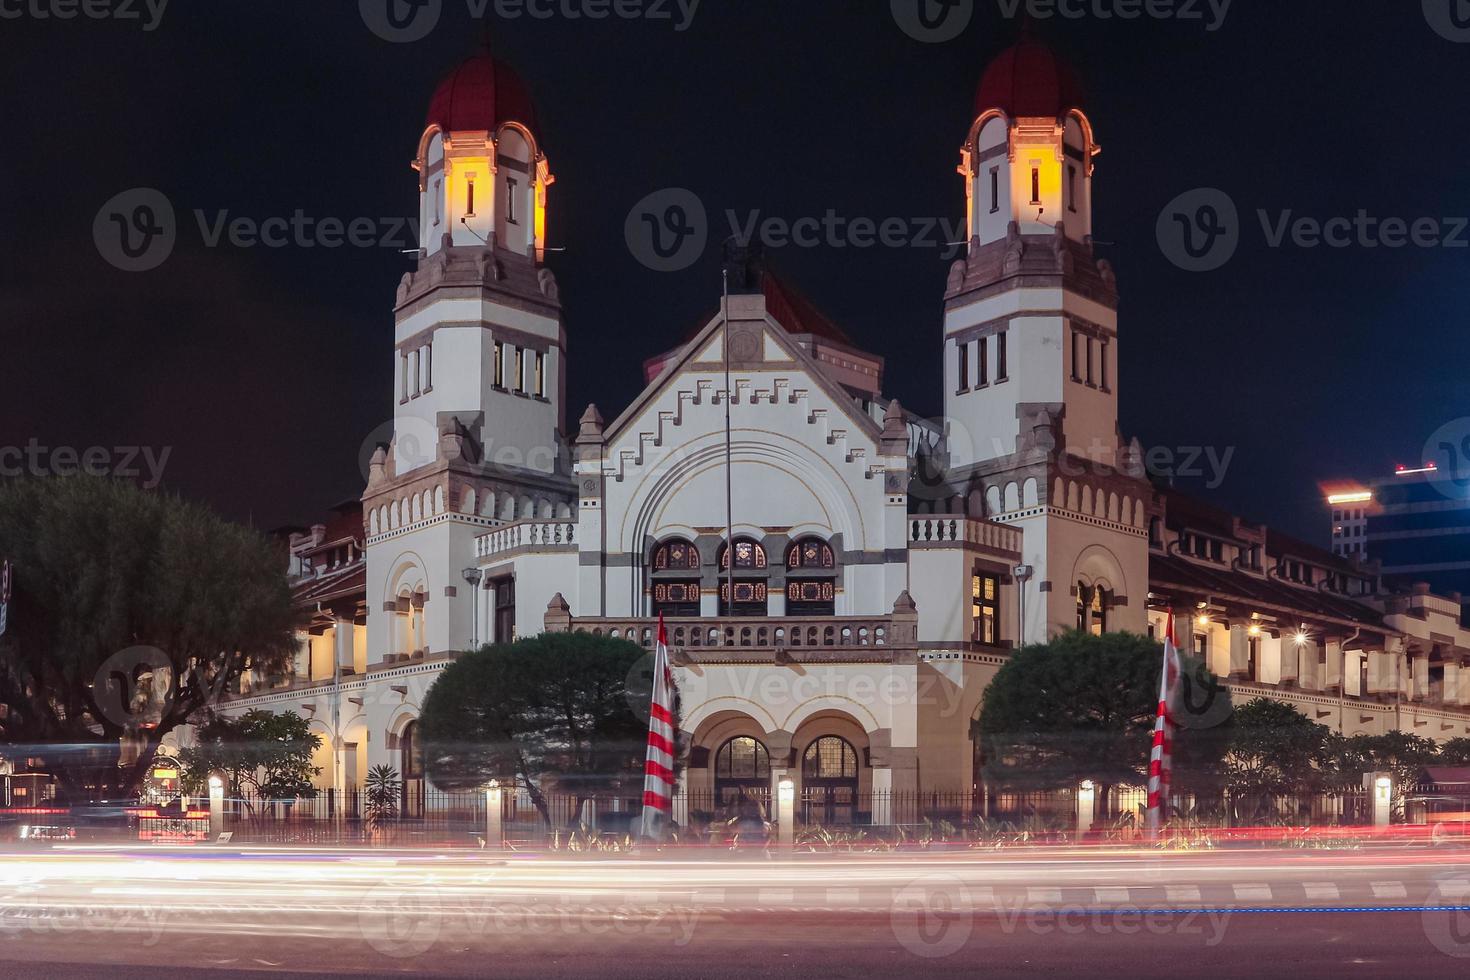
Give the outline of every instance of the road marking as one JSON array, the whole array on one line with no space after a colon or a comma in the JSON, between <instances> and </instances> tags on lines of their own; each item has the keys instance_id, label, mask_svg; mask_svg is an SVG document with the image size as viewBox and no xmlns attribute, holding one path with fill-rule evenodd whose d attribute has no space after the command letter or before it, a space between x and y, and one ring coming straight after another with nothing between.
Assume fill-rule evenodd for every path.
<instances>
[{"instance_id":1,"label":"road marking","mask_svg":"<svg viewBox=\"0 0 1470 980\"><path fill-rule=\"evenodd\" d=\"M1130 897L1128 887L1099 887L1094 889L1096 900L1100 903L1127 903Z\"/></svg>"},{"instance_id":2,"label":"road marking","mask_svg":"<svg viewBox=\"0 0 1470 980\"><path fill-rule=\"evenodd\" d=\"M1398 882L1373 882L1371 886L1376 898L1385 899L1402 899L1406 897L1406 891L1403 884Z\"/></svg>"},{"instance_id":3,"label":"road marking","mask_svg":"<svg viewBox=\"0 0 1470 980\"><path fill-rule=\"evenodd\" d=\"M1034 888L1027 888L1027 898L1028 902L1044 904L1060 905L1062 901L1061 889L1056 888Z\"/></svg>"},{"instance_id":4,"label":"road marking","mask_svg":"<svg viewBox=\"0 0 1470 980\"><path fill-rule=\"evenodd\" d=\"M1457 880L1443 880L1439 882L1439 892L1442 896L1455 898L1470 896L1470 880L1461 879Z\"/></svg>"},{"instance_id":5,"label":"road marking","mask_svg":"<svg viewBox=\"0 0 1470 980\"><path fill-rule=\"evenodd\" d=\"M1196 886L1165 886L1167 900L1171 902L1197 902L1201 901L1200 889Z\"/></svg>"},{"instance_id":6,"label":"road marking","mask_svg":"<svg viewBox=\"0 0 1470 980\"><path fill-rule=\"evenodd\" d=\"M1337 900L1340 896L1338 887L1332 883L1304 883L1303 887L1307 898L1313 900Z\"/></svg>"},{"instance_id":7,"label":"road marking","mask_svg":"<svg viewBox=\"0 0 1470 980\"><path fill-rule=\"evenodd\" d=\"M1262 884L1233 885L1234 896L1239 900L1271 900L1272 893L1269 885Z\"/></svg>"},{"instance_id":8,"label":"road marking","mask_svg":"<svg viewBox=\"0 0 1470 980\"><path fill-rule=\"evenodd\" d=\"M859 890L852 888L829 888L826 892L826 900L829 905L846 905L851 906L859 904Z\"/></svg>"}]
</instances>

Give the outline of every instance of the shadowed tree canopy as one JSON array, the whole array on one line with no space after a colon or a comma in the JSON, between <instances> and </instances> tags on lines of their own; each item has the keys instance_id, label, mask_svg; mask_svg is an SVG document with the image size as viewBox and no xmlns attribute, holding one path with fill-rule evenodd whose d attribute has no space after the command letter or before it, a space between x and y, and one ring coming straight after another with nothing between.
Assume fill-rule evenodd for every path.
<instances>
[{"instance_id":1,"label":"shadowed tree canopy","mask_svg":"<svg viewBox=\"0 0 1470 980\"><path fill-rule=\"evenodd\" d=\"M1307 717L1291 704L1258 696L1234 710L1225 767L1226 777L1233 793L1252 795L1288 794L1318 789L1326 777L1328 744L1331 729Z\"/></svg>"},{"instance_id":2,"label":"shadowed tree canopy","mask_svg":"<svg viewBox=\"0 0 1470 980\"><path fill-rule=\"evenodd\" d=\"M648 652L632 642L584 633L548 633L471 652L447 667L426 694L420 721L429 778L442 789L475 789L494 779L527 787L536 805L546 813L543 793L552 788L582 796L599 791L641 787L648 721L649 691L640 681L640 669L647 666Z\"/></svg>"},{"instance_id":3,"label":"shadowed tree canopy","mask_svg":"<svg viewBox=\"0 0 1470 980\"><path fill-rule=\"evenodd\" d=\"M112 479L76 477L21 480L0 485L0 555L13 563L13 598L8 627L0 642L0 750L18 762L54 774L65 797L123 799L133 796L163 737L216 699L251 665L275 671L288 665L292 653L294 614L282 556L267 536L222 520L203 507Z\"/></svg>"},{"instance_id":4,"label":"shadowed tree canopy","mask_svg":"<svg viewBox=\"0 0 1470 980\"><path fill-rule=\"evenodd\" d=\"M207 792L207 779L214 772L224 773L231 796L245 796L248 807L260 803L288 802L318 795L311 781L321 770L310 761L323 740L310 731L310 722L293 712L275 713L255 708L238 718L212 717L199 727L195 744L179 753L183 771L182 789L199 795Z\"/></svg>"},{"instance_id":5,"label":"shadowed tree canopy","mask_svg":"<svg viewBox=\"0 0 1470 980\"><path fill-rule=\"evenodd\" d=\"M1160 643L1136 634L1110 633L1096 636L1071 630L1047 643L1023 647L1003 666L985 692L979 722L987 780L1006 786L1043 788L1072 787L1087 779L1097 784L1104 814L1109 788L1119 784L1144 785L1157 709L1163 651ZM1186 656L1180 704L1174 710L1179 725L1174 752L1176 785L1214 780L1218 775L1230 717L1230 692L1201 663Z\"/></svg>"}]
</instances>

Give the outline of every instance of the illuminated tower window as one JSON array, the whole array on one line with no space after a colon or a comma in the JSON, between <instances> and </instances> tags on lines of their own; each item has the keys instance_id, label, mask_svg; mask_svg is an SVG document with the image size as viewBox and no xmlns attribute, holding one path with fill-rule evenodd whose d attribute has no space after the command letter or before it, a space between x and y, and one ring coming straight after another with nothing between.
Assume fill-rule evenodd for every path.
<instances>
[{"instance_id":1,"label":"illuminated tower window","mask_svg":"<svg viewBox=\"0 0 1470 980\"><path fill-rule=\"evenodd\" d=\"M1031 204L1038 205L1041 203L1040 194L1040 168L1034 165L1031 169Z\"/></svg>"},{"instance_id":2,"label":"illuminated tower window","mask_svg":"<svg viewBox=\"0 0 1470 980\"><path fill-rule=\"evenodd\" d=\"M475 217L475 179L473 175L467 175L466 202L466 217Z\"/></svg>"},{"instance_id":3,"label":"illuminated tower window","mask_svg":"<svg viewBox=\"0 0 1470 980\"><path fill-rule=\"evenodd\" d=\"M510 224L516 224L518 223L515 211L515 194L517 185L517 181L513 178L508 177L506 181L506 187L507 191L506 200L506 221Z\"/></svg>"}]
</instances>

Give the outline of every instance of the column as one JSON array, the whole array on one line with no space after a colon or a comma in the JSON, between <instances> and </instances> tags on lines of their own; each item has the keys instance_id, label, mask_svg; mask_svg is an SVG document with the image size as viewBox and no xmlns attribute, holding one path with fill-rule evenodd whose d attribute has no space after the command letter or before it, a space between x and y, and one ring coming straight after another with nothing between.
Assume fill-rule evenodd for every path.
<instances>
[{"instance_id":1,"label":"column","mask_svg":"<svg viewBox=\"0 0 1470 980\"><path fill-rule=\"evenodd\" d=\"M1319 644L1314 640L1309 640L1299 647L1301 662L1299 681L1301 687L1305 690L1321 691L1320 663Z\"/></svg>"},{"instance_id":2,"label":"column","mask_svg":"<svg viewBox=\"0 0 1470 980\"><path fill-rule=\"evenodd\" d=\"M1367 691L1361 693L1365 695L1376 695L1391 691L1388 674L1388 654L1383 651L1371 651L1364 653L1368 661L1367 681L1368 685Z\"/></svg>"},{"instance_id":3,"label":"column","mask_svg":"<svg viewBox=\"0 0 1470 980\"><path fill-rule=\"evenodd\" d=\"M481 642L486 644L502 642L502 638L496 635L496 620L495 611L498 606L497 594L499 590L493 584L488 586L484 589L485 599L485 613L481 621Z\"/></svg>"},{"instance_id":4,"label":"column","mask_svg":"<svg viewBox=\"0 0 1470 980\"><path fill-rule=\"evenodd\" d=\"M1412 659L1411 682L1411 699L1416 700L1426 700L1429 695L1429 655L1427 651L1416 655Z\"/></svg>"},{"instance_id":5,"label":"column","mask_svg":"<svg viewBox=\"0 0 1470 980\"><path fill-rule=\"evenodd\" d=\"M1339 692L1343 690L1344 676L1344 654L1340 640L1330 638L1326 643L1326 667L1325 688Z\"/></svg>"},{"instance_id":6,"label":"column","mask_svg":"<svg viewBox=\"0 0 1470 980\"><path fill-rule=\"evenodd\" d=\"M1447 705L1460 705L1464 704L1461 694L1461 674L1459 662L1450 659L1444 665L1443 696L1443 703Z\"/></svg>"},{"instance_id":7,"label":"column","mask_svg":"<svg viewBox=\"0 0 1470 980\"><path fill-rule=\"evenodd\" d=\"M875 765L871 770L871 788L872 794L871 815L872 823L876 826L887 826L893 823L892 791L893 793L892 768Z\"/></svg>"},{"instance_id":8,"label":"column","mask_svg":"<svg viewBox=\"0 0 1470 980\"><path fill-rule=\"evenodd\" d=\"M1295 683L1299 675L1300 649L1293 634L1283 633L1280 638L1279 648L1280 654L1279 683L1284 684Z\"/></svg>"},{"instance_id":9,"label":"column","mask_svg":"<svg viewBox=\"0 0 1470 980\"><path fill-rule=\"evenodd\" d=\"M355 673L354 662L353 637L353 620L349 617L345 617L339 613L335 613L334 635L334 651L338 667L342 675L349 675Z\"/></svg>"},{"instance_id":10,"label":"column","mask_svg":"<svg viewBox=\"0 0 1470 980\"><path fill-rule=\"evenodd\" d=\"M1249 662L1249 640L1245 626L1241 624L1232 624L1229 629L1229 676L1233 678L1252 679L1248 676Z\"/></svg>"}]
</instances>

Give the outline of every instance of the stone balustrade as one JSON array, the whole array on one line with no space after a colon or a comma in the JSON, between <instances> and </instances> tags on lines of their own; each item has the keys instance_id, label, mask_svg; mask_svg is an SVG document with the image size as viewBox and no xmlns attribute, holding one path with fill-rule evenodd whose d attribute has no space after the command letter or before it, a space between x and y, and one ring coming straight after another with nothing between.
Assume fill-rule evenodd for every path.
<instances>
[{"instance_id":1,"label":"stone balustrade","mask_svg":"<svg viewBox=\"0 0 1470 980\"><path fill-rule=\"evenodd\" d=\"M475 546L476 559L483 559L503 557L516 552L535 551L575 550L577 522L562 518L543 518L539 519L524 519L498 527L476 537Z\"/></svg>"},{"instance_id":2,"label":"stone balustrade","mask_svg":"<svg viewBox=\"0 0 1470 980\"><path fill-rule=\"evenodd\" d=\"M909 544L922 546L945 545L960 546L968 544L989 550L1018 554L1021 549L1022 533L1019 529L991 521L958 514L914 514L907 517Z\"/></svg>"}]
</instances>

